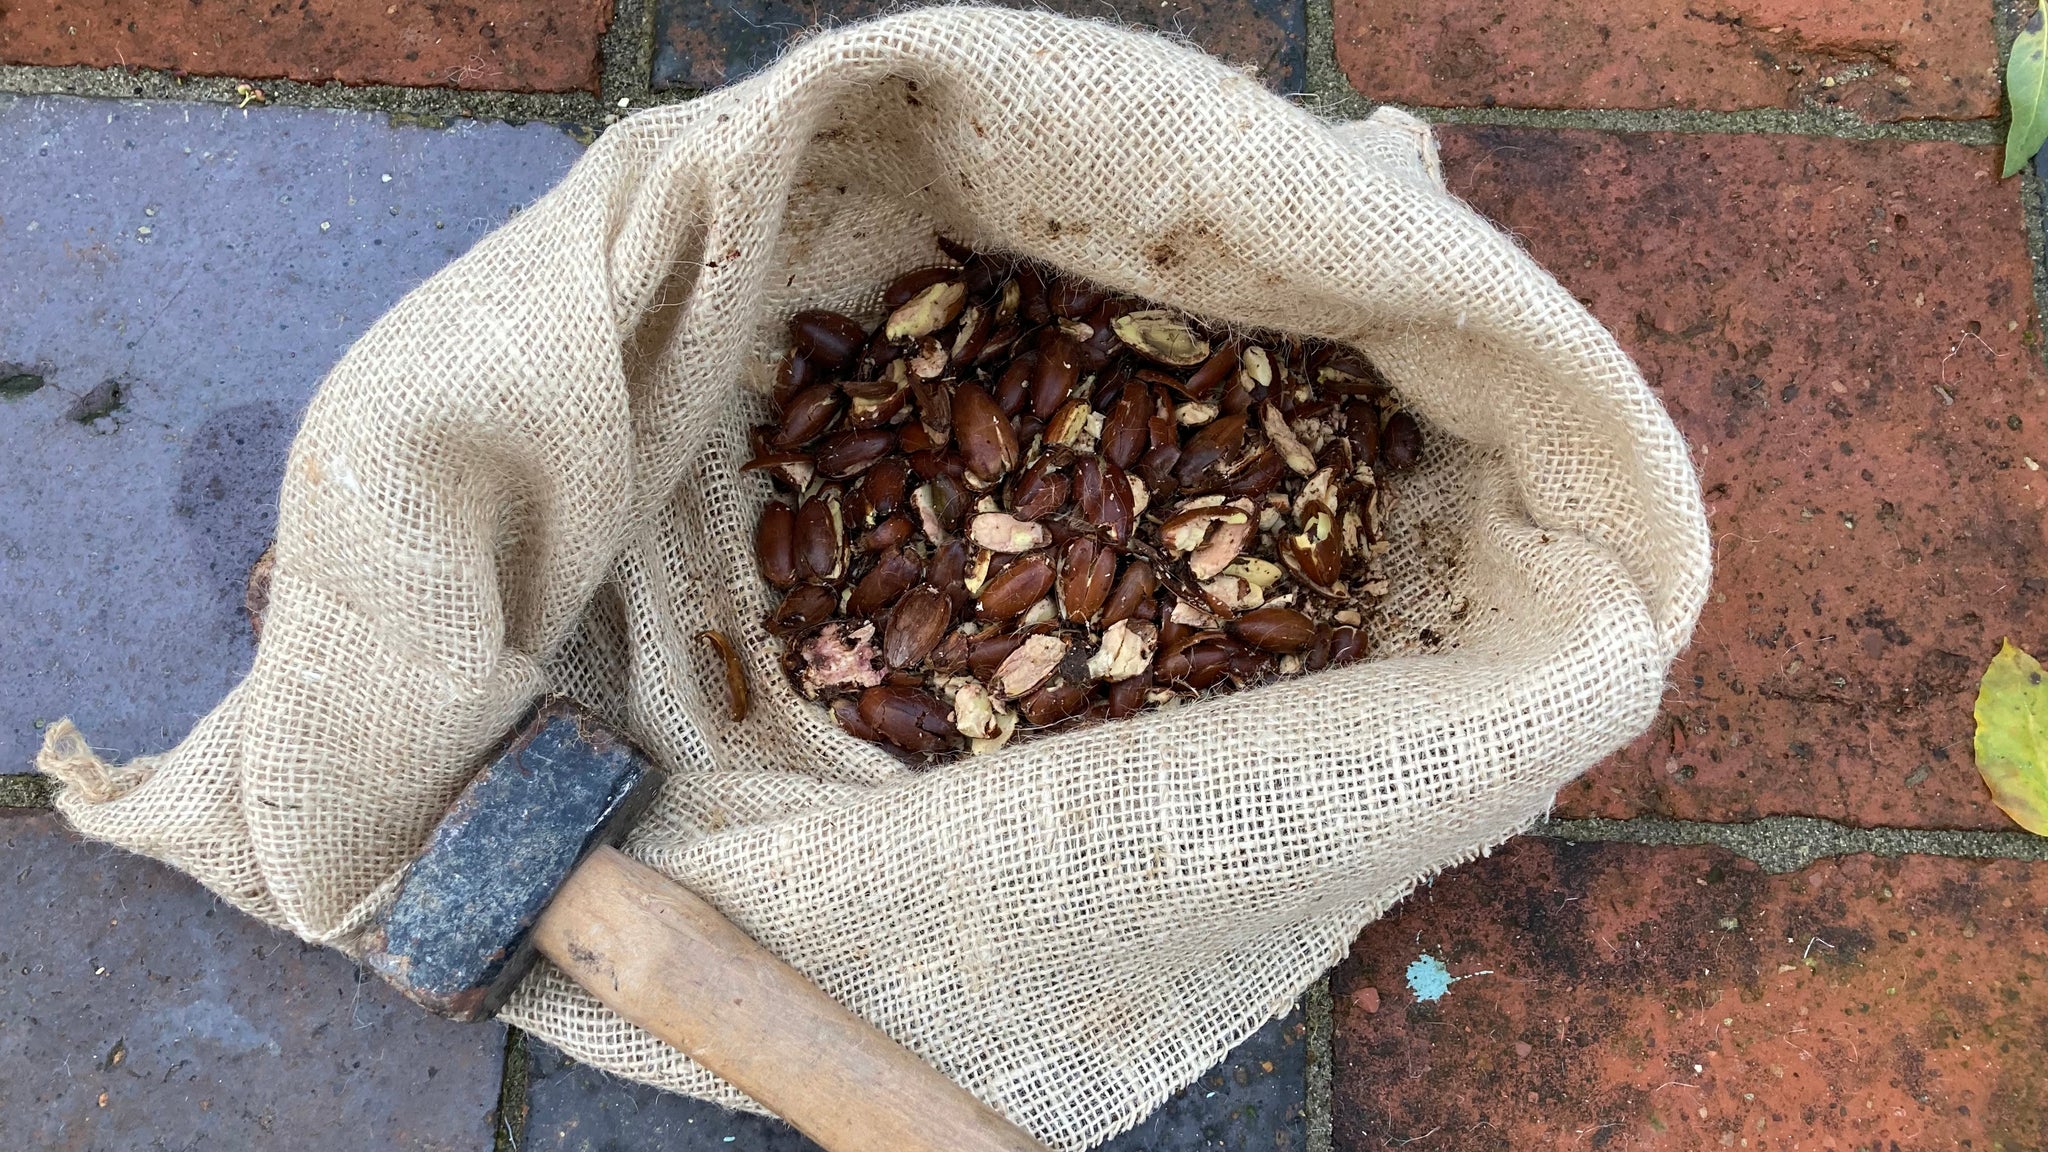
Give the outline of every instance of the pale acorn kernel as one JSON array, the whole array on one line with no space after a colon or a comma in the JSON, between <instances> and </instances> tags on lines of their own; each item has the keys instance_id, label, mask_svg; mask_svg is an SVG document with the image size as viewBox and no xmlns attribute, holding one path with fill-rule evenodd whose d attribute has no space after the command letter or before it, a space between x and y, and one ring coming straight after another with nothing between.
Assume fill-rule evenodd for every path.
<instances>
[{"instance_id":1,"label":"pale acorn kernel","mask_svg":"<svg viewBox=\"0 0 2048 1152\"><path fill-rule=\"evenodd\" d=\"M1272 562L1256 557L1242 557L1225 569L1225 574L1240 577L1263 590L1284 579L1284 570Z\"/></svg>"},{"instance_id":2,"label":"pale acorn kernel","mask_svg":"<svg viewBox=\"0 0 2048 1152\"><path fill-rule=\"evenodd\" d=\"M1240 356L1240 381L1248 391L1258 387L1270 387L1273 377L1269 355L1263 347L1255 345L1245 347Z\"/></svg>"},{"instance_id":3,"label":"pale acorn kernel","mask_svg":"<svg viewBox=\"0 0 2048 1152\"><path fill-rule=\"evenodd\" d=\"M1261 606L1264 601L1263 589L1240 575L1234 575L1227 572L1202 585L1203 591L1218 603L1235 612L1246 611Z\"/></svg>"},{"instance_id":4,"label":"pale acorn kernel","mask_svg":"<svg viewBox=\"0 0 2048 1152\"><path fill-rule=\"evenodd\" d=\"M1070 642L1058 636L1040 635L1026 638L998 667L994 679L996 688L1003 696L1013 699L1029 694L1048 680L1066 655Z\"/></svg>"},{"instance_id":5,"label":"pale acorn kernel","mask_svg":"<svg viewBox=\"0 0 2048 1152\"><path fill-rule=\"evenodd\" d=\"M1304 514L1304 509L1311 503L1319 503L1328 508L1335 508L1338 502L1336 498L1338 480L1336 468L1325 468L1315 472L1305 483L1295 498L1291 510L1298 523Z\"/></svg>"},{"instance_id":6,"label":"pale acorn kernel","mask_svg":"<svg viewBox=\"0 0 2048 1152\"><path fill-rule=\"evenodd\" d=\"M1018 627L1026 629L1056 620L1058 615L1054 600L1049 596L1036 602L1028 609Z\"/></svg>"},{"instance_id":7,"label":"pale acorn kernel","mask_svg":"<svg viewBox=\"0 0 2048 1152\"><path fill-rule=\"evenodd\" d=\"M970 740L970 753L978 755L984 755L998 750L1006 745L1014 734L1018 725L1018 716L1013 711L1000 711L995 714L997 732L993 738L978 738Z\"/></svg>"},{"instance_id":8,"label":"pale acorn kernel","mask_svg":"<svg viewBox=\"0 0 2048 1152\"><path fill-rule=\"evenodd\" d=\"M953 696L966 684L980 684L972 676L964 674L953 674L936 677L929 684L937 694L949 698Z\"/></svg>"},{"instance_id":9,"label":"pale acorn kernel","mask_svg":"<svg viewBox=\"0 0 2048 1152\"><path fill-rule=\"evenodd\" d=\"M1289 468L1300 475L1308 476L1317 472L1315 457L1301 441L1275 405L1269 402L1260 408L1262 424L1271 442Z\"/></svg>"},{"instance_id":10,"label":"pale acorn kernel","mask_svg":"<svg viewBox=\"0 0 2048 1152\"><path fill-rule=\"evenodd\" d=\"M1218 406L1212 403L1191 401L1175 406L1174 418L1177 424L1184 427L1191 427L1204 425L1214 420L1219 412Z\"/></svg>"},{"instance_id":11,"label":"pale acorn kernel","mask_svg":"<svg viewBox=\"0 0 2048 1152\"><path fill-rule=\"evenodd\" d=\"M1354 507L1347 505L1342 514L1340 524L1344 550L1347 555L1361 555L1365 550L1365 543L1360 515Z\"/></svg>"},{"instance_id":12,"label":"pale acorn kernel","mask_svg":"<svg viewBox=\"0 0 2048 1152\"><path fill-rule=\"evenodd\" d=\"M1150 504L1150 491L1143 479L1134 473L1126 475L1126 480L1132 493L1133 501L1133 518L1143 517Z\"/></svg>"},{"instance_id":13,"label":"pale acorn kernel","mask_svg":"<svg viewBox=\"0 0 2048 1152\"><path fill-rule=\"evenodd\" d=\"M1356 627L1362 624L1362 614L1355 609L1347 608L1334 613L1332 619L1337 624Z\"/></svg>"},{"instance_id":14,"label":"pale acorn kernel","mask_svg":"<svg viewBox=\"0 0 2048 1152\"><path fill-rule=\"evenodd\" d=\"M1187 367L1198 365L1209 356L1210 344L1195 333L1190 325L1170 311L1154 309L1131 312L1115 319L1112 325L1119 339L1143 355L1170 366Z\"/></svg>"},{"instance_id":15,"label":"pale acorn kernel","mask_svg":"<svg viewBox=\"0 0 2048 1152\"><path fill-rule=\"evenodd\" d=\"M826 580L836 580L844 574L846 562L846 539L842 506L838 496L827 498L827 508L830 516L833 538L836 543L834 565Z\"/></svg>"},{"instance_id":16,"label":"pale acorn kernel","mask_svg":"<svg viewBox=\"0 0 2048 1152\"><path fill-rule=\"evenodd\" d=\"M922 339L952 322L961 313L966 291L964 282L948 281L930 286L891 313L885 325L885 338L893 341Z\"/></svg>"},{"instance_id":17,"label":"pale acorn kernel","mask_svg":"<svg viewBox=\"0 0 2048 1152\"><path fill-rule=\"evenodd\" d=\"M1248 500L1240 499L1231 503L1238 511L1238 516L1220 518L1206 541L1188 557L1188 567L1198 580L1208 580L1215 577L1236 560L1253 535L1253 528L1250 522L1252 509Z\"/></svg>"},{"instance_id":18,"label":"pale acorn kernel","mask_svg":"<svg viewBox=\"0 0 2048 1152\"><path fill-rule=\"evenodd\" d=\"M1111 625L1103 634L1100 648L1088 661L1087 670L1090 678L1112 682L1119 682L1144 673L1151 665L1157 642L1157 629L1149 624L1124 620Z\"/></svg>"},{"instance_id":19,"label":"pale acorn kernel","mask_svg":"<svg viewBox=\"0 0 2048 1152\"><path fill-rule=\"evenodd\" d=\"M927 483L915 489L912 495L912 505L917 514L921 530L928 540L935 546L944 544L948 538L937 512L933 486Z\"/></svg>"},{"instance_id":20,"label":"pale acorn kernel","mask_svg":"<svg viewBox=\"0 0 2048 1152\"><path fill-rule=\"evenodd\" d=\"M1281 657L1279 663L1279 670L1282 675L1295 675L1300 673L1304 667L1302 659L1297 655L1289 654Z\"/></svg>"},{"instance_id":21,"label":"pale acorn kernel","mask_svg":"<svg viewBox=\"0 0 2048 1152\"><path fill-rule=\"evenodd\" d=\"M935 379L943 374L950 360L948 352L931 337L926 337L920 344L917 352L909 361L909 371L921 378L928 380Z\"/></svg>"},{"instance_id":22,"label":"pale acorn kernel","mask_svg":"<svg viewBox=\"0 0 2048 1152\"><path fill-rule=\"evenodd\" d=\"M1020 520L1005 512L985 511L975 517L970 528L970 538L979 546L992 552L1015 554L1032 551L1046 546L1051 540L1050 531L1042 524Z\"/></svg>"},{"instance_id":23,"label":"pale acorn kernel","mask_svg":"<svg viewBox=\"0 0 2048 1152\"><path fill-rule=\"evenodd\" d=\"M1164 531L1162 541L1170 553L1177 556L1192 552L1206 540L1215 522L1213 519L1204 518L1195 520Z\"/></svg>"},{"instance_id":24,"label":"pale acorn kernel","mask_svg":"<svg viewBox=\"0 0 2048 1152\"><path fill-rule=\"evenodd\" d=\"M963 736L979 740L993 739L998 736L999 730L992 700L986 688L970 677L953 691L954 715L955 726Z\"/></svg>"},{"instance_id":25,"label":"pale acorn kernel","mask_svg":"<svg viewBox=\"0 0 2048 1152\"><path fill-rule=\"evenodd\" d=\"M1312 547L1328 538L1333 530L1332 517L1326 510L1312 515L1302 525L1302 532L1293 537L1297 544L1303 547Z\"/></svg>"}]
</instances>

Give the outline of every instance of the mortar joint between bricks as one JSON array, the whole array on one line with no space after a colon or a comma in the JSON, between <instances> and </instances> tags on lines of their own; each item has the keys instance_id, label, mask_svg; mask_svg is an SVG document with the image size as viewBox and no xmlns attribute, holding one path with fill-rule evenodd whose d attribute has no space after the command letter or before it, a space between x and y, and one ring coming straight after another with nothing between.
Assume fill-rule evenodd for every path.
<instances>
[{"instance_id":1,"label":"mortar joint between bricks","mask_svg":"<svg viewBox=\"0 0 2048 1152\"><path fill-rule=\"evenodd\" d=\"M1303 998L1304 1012L1307 1021L1304 1097L1305 1152L1332 1152L1334 1129L1332 1106L1334 1048L1334 1024L1330 974L1326 973L1309 987Z\"/></svg>"},{"instance_id":2,"label":"mortar joint between bricks","mask_svg":"<svg viewBox=\"0 0 2048 1152\"><path fill-rule=\"evenodd\" d=\"M39 774L29 773L25 774L0 774L0 809L46 809L51 808L56 788L54 781Z\"/></svg>"},{"instance_id":3,"label":"mortar joint between bricks","mask_svg":"<svg viewBox=\"0 0 2048 1152\"><path fill-rule=\"evenodd\" d=\"M350 86L339 83L309 83L280 79L257 80L228 76L181 76L160 70L0 64L0 93L27 96L49 95L126 100L143 99L237 107L252 117L282 106L380 112L405 122L437 126L463 119L586 125L602 125L607 111L599 98L585 92L557 93L507 92L377 85ZM249 101L247 88L261 90L261 102Z\"/></svg>"},{"instance_id":4,"label":"mortar joint between bricks","mask_svg":"<svg viewBox=\"0 0 2048 1152\"><path fill-rule=\"evenodd\" d=\"M1886 856L1926 855L1973 859L2031 861L2048 860L2048 839L2020 832L1923 829L1888 827L1862 828L1807 816L1777 816L1744 823L1708 823L1659 818L1550 820L1536 826L1530 834L1575 842L1619 842L1653 846L1714 846L1751 861L1770 873L1797 872L1821 859L1863 854Z\"/></svg>"}]
</instances>

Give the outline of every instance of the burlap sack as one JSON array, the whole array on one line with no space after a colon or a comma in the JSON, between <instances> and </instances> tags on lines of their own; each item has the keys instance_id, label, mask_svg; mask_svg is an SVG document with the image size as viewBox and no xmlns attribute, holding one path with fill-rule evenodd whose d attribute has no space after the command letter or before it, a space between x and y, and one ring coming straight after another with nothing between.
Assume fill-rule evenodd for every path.
<instances>
[{"instance_id":1,"label":"burlap sack","mask_svg":"<svg viewBox=\"0 0 2048 1152\"><path fill-rule=\"evenodd\" d=\"M690 102L640 113L608 130L556 189L400 302L340 362L313 401L288 461L268 626L249 676L172 751L114 767L64 724L38 762L66 785L56 803L82 832L182 867L244 911L309 939L349 950L478 758L546 689L571 693L631 730L675 775L629 851L699 892L829 991L1052 1145L1077 1150L1130 1126L1295 998L1370 921L1423 877L1493 846L1543 814L1557 788L1645 727L1708 585L1708 538L1694 472L1672 423L1608 332L1513 243L1442 190L1426 128L1397 112L1332 127L1215 60L1157 37L1032 13L961 8L918 11L810 38L765 74ZM936 255L933 233L1021 254L1214 318L1334 338L1363 346L1425 422L1430 449L1393 510L1392 589L1368 663L912 773L791 694L759 622L768 604L749 552L766 481L737 473L788 312L813 305L873 316L877 284ZM504 1017L592 1065L675 1090L743 1106L746 1100L545 969L526 982ZM703 627L743 641L758 702L733 725Z\"/></svg>"}]
</instances>

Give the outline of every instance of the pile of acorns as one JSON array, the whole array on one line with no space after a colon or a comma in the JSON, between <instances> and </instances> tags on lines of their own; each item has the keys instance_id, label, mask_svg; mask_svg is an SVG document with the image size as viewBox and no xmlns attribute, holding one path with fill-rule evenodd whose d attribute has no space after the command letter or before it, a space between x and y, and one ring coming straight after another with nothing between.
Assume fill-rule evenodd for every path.
<instances>
[{"instance_id":1,"label":"pile of acorns","mask_svg":"<svg viewBox=\"0 0 2048 1152\"><path fill-rule=\"evenodd\" d=\"M756 428L751 470L766 470L786 496L766 505L755 540L763 577L784 595L766 625L785 640L784 668L802 695L827 702L842 728L922 762L1001 747L1019 732L1108 718L1354 661L1366 653L1362 616L1387 590L1379 569L1386 474L1412 468L1423 447L1416 420L1393 405L1385 382L1359 352L1323 342L1235 335L1030 263L975 253L940 241L957 266L917 268L885 288L886 319L872 332L837 312L797 313L774 396L778 422Z\"/></svg>"}]
</instances>

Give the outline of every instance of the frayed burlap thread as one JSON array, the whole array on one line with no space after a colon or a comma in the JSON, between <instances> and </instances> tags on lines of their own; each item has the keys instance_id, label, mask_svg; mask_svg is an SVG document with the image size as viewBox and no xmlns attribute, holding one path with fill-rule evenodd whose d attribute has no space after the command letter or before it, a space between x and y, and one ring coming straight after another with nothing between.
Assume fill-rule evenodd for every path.
<instances>
[{"instance_id":1,"label":"frayed burlap thread","mask_svg":"<svg viewBox=\"0 0 2048 1152\"><path fill-rule=\"evenodd\" d=\"M1221 63L1155 36L1028 12L943 7L818 34L748 82L613 125L555 189L400 302L345 355L313 400L288 461L267 627L249 676L173 750L116 768L60 724L39 761L79 831L182 867L245 911L308 939L353 951L426 834L483 755L543 690L567 691L632 731L673 773L628 850L698 892L831 993L1057 1148L1080 1149L1128 1127L1292 1000L1417 879L1488 849L1542 815L1558 788L1646 727L1708 587L1708 537L1696 479L1680 436L1612 336L1511 241L1444 191L1426 127L1391 110L1355 124L1325 124ZM1023 254L1220 321L1334 338L1365 348L1425 424L1431 448L1392 506L1391 590L1368 663L1047 738L918 774L843 733L781 678L750 543L766 481L738 473L788 312L812 305L873 316L878 283L937 255L933 234ZM578 1059L653 1084L746 1107L733 1090L543 967L503 1014ZM757 700L747 721L731 723L704 627L742 642Z\"/></svg>"}]
</instances>

